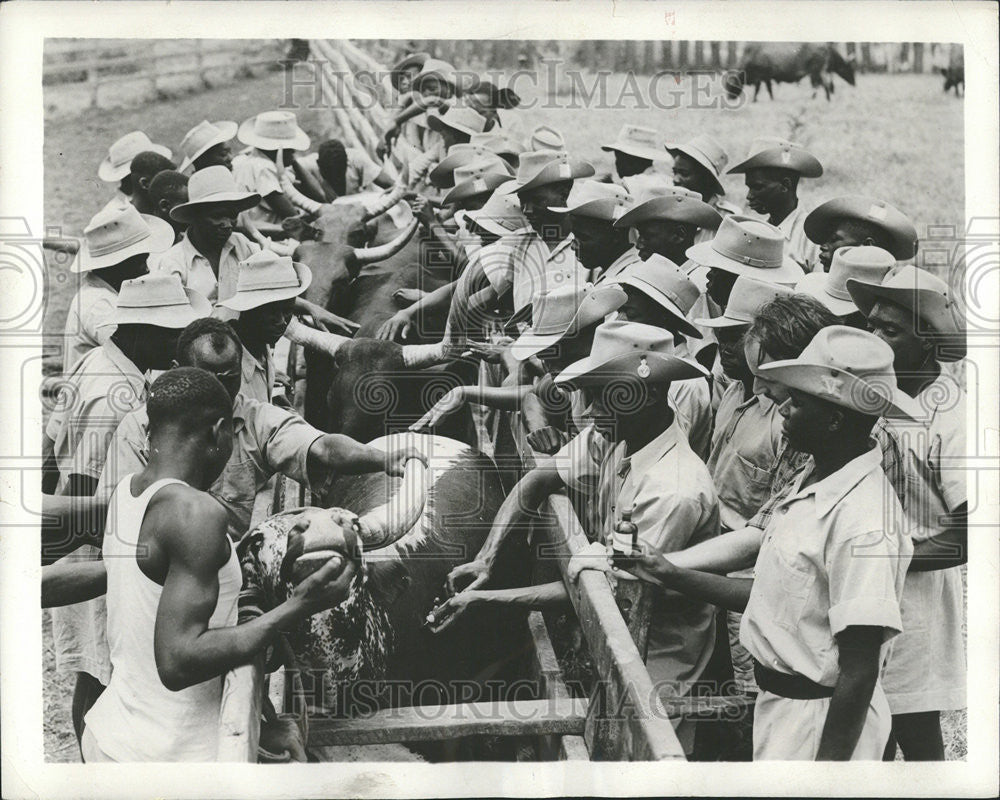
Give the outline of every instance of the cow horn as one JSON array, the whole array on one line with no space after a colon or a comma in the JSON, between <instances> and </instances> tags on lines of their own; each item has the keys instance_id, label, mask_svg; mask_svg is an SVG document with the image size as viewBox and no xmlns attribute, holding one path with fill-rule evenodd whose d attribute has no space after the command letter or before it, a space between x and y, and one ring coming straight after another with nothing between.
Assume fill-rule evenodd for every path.
<instances>
[{"instance_id":1,"label":"cow horn","mask_svg":"<svg viewBox=\"0 0 1000 800\"><path fill-rule=\"evenodd\" d=\"M276 161L279 183L283 193L293 205L311 215L318 215L322 209L323 205L301 193L287 176L283 159L283 151L278 149Z\"/></svg>"},{"instance_id":2,"label":"cow horn","mask_svg":"<svg viewBox=\"0 0 1000 800\"><path fill-rule=\"evenodd\" d=\"M427 495L427 467L419 459L411 459L406 462L402 484L399 489L387 503L370 511L359 518L356 525L365 550L371 550L389 545L402 537L415 525L422 515Z\"/></svg>"},{"instance_id":3,"label":"cow horn","mask_svg":"<svg viewBox=\"0 0 1000 800\"><path fill-rule=\"evenodd\" d=\"M303 324L293 317L285 331L285 335L290 341L312 350L324 353L333 358L341 346L350 339L344 336L314 329Z\"/></svg>"},{"instance_id":4,"label":"cow horn","mask_svg":"<svg viewBox=\"0 0 1000 800\"><path fill-rule=\"evenodd\" d=\"M382 245L372 247L356 248L354 252L356 261L359 265L365 265L382 261L393 256L402 250L413 236L419 224L418 220L413 220L395 239Z\"/></svg>"},{"instance_id":5,"label":"cow horn","mask_svg":"<svg viewBox=\"0 0 1000 800\"><path fill-rule=\"evenodd\" d=\"M405 193L406 189L405 185L400 184L396 184L393 189L373 202L372 206L366 206L365 214L362 220L366 222L386 212L400 201Z\"/></svg>"}]
</instances>

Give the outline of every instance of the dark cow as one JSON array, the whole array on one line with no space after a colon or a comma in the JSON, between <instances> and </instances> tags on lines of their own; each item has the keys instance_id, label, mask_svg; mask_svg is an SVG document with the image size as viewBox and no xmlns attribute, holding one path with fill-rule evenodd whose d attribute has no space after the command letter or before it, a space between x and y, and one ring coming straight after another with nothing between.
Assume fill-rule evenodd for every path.
<instances>
[{"instance_id":1,"label":"dark cow","mask_svg":"<svg viewBox=\"0 0 1000 800\"><path fill-rule=\"evenodd\" d=\"M804 76L809 76L815 98L818 88L823 87L828 102L835 87L829 73L837 74L851 85L855 85L854 59L845 59L831 44L805 43L751 43L746 46L737 72L728 76L725 89L730 98L737 98L746 86L754 86L754 99L756 103L761 83L766 86L769 96L773 99L772 83L799 83Z\"/></svg>"},{"instance_id":2,"label":"dark cow","mask_svg":"<svg viewBox=\"0 0 1000 800\"><path fill-rule=\"evenodd\" d=\"M362 563L346 601L303 622L286 636L313 712L341 715L370 711L377 707L446 702L458 687L464 701L475 693L476 677L494 673L519 650L509 628L480 616L456 631L432 632L424 623L452 568L474 557L482 545L504 496L497 470L491 459L460 443L440 437L419 437L428 455L429 469L414 460L408 463L403 479L377 474L340 477L315 500L337 507L296 509L273 516L247 534L240 546L244 580L243 604L266 610L281 602L295 585L337 552L342 558L358 557ZM505 581L525 582L529 576L513 574L527 559L507 557ZM297 557L289 558L289 537L302 538L293 548ZM359 556L350 547L356 536L364 548Z\"/></svg>"},{"instance_id":3,"label":"dark cow","mask_svg":"<svg viewBox=\"0 0 1000 800\"><path fill-rule=\"evenodd\" d=\"M964 72L964 48L960 45L955 45L951 47L949 62L947 67L941 67L940 71L945 78L944 87L946 94L950 89L954 88L956 97L964 94L965 83Z\"/></svg>"}]
</instances>

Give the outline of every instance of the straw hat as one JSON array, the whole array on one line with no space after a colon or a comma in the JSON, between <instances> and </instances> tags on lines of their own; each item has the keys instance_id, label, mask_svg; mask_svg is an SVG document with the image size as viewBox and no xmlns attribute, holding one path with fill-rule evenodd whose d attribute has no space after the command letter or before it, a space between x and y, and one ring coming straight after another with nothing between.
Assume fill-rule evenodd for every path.
<instances>
[{"instance_id":1,"label":"straw hat","mask_svg":"<svg viewBox=\"0 0 1000 800\"><path fill-rule=\"evenodd\" d=\"M552 127L545 125L538 125L532 132L527 141L526 145L526 149L530 151L553 150L565 150L565 142L562 134Z\"/></svg>"},{"instance_id":2,"label":"straw hat","mask_svg":"<svg viewBox=\"0 0 1000 800\"><path fill-rule=\"evenodd\" d=\"M735 280L724 315L712 318L699 318L695 320L696 324L712 328L722 328L748 326L752 324L755 317L760 308L778 297L793 295L792 289L763 281L753 277L742 275Z\"/></svg>"},{"instance_id":3,"label":"straw hat","mask_svg":"<svg viewBox=\"0 0 1000 800\"><path fill-rule=\"evenodd\" d=\"M601 320L626 302L628 296L620 287L612 286L597 287L588 283L580 286L568 285L558 287L549 291L542 290L535 295L530 305L532 324L509 348L516 360L522 361L551 346L566 336L571 336Z\"/></svg>"},{"instance_id":4,"label":"straw hat","mask_svg":"<svg viewBox=\"0 0 1000 800\"><path fill-rule=\"evenodd\" d=\"M487 121L485 117L475 110L466 106L447 106L441 111L434 109L427 112L427 125L431 130L440 131L446 127L470 135L483 132Z\"/></svg>"},{"instance_id":5,"label":"straw hat","mask_svg":"<svg viewBox=\"0 0 1000 800\"><path fill-rule=\"evenodd\" d=\"M526 152L521 156L515 180L505 185L503 191L513 193L519 193L557 182L590 177L595 174L594 167L588 162L578 159L573 159L564 151L542 150Z\"/></svg>"},{"instance_id":6,"label":"straw hat","mask_svg":"<svg viewBox=\"0 0 1000 800\"><path fill-rule=\"evenodd\" d=\"M846 287L858 309L867 317L878 300L887 300L910 310L920 322L918 334L941 339L949 345L947 353L938 354L938 361L957 361L966 353L965 333L960 330L956 318L961 312L952 297L951 291L945 282L931 273L911 265L903 265L893 272L887 273L881 283L865 282L852 278L846 280Z\"/></svg>"},{"instance_id":7,"label":"straw hat","mask_svg":"<svg viewBox=\"0 0 1000 800\"><path fill-rule=\"evenodd\" d=\"M709 174L714 184L717 194L725 195L725 189L721 182L721 177L729 161L729 157L720 143L710 135L702 134L682 143L671 143L666 145L666 149L674 158L679 153L689 157L703 167Z\"/></svg>"},{"instance_id":8,"label":"straw hat","mask_svg":"<svg viewBox=\"0 0 1000 800\"><path fill-rule=\"evenodd\" d=\"M204 296L193 290L184 288L177 273L156 272L122 282L118 295L113 323L118 325L141 324L173 329L182 329L197 319L211 316L213 306Z\"/></svg>"},{"instance_id":9,"label":"straw hat","mask_svg":"<svg viewBox=\"0 0 1000 800\"><path fill-rule=\"evenodd\" d=\"M296 114L288 111L267 111L246 120L238 127L237 138L245 144L265 150L289 149L294 150L306 150L310 145L310 138L297 124Z\"/></svg>"},{"instance_id":10,"label":"straw hat","mask_svg":"<svg viewBox=\"0 0 1000 800\"><path fill-rule=\"evenodd\" d=\"M921 415L920 405L898 388L893 365L894 355L890 346L873 334L847 326L835 325L820 329L798 358L762 364L757 368L763 377L808 394L871 416L888 416L918 419Z\"/></svg>"},{"instance_id":11,"label":"straw hat","mask_svg":"<svg viewBox=\"0 0 1000 800\"><path fill-rule=\"evenodd\" d=\"M269 250L261 250L239 263L239 270L236 293L230 298L219 301L220 305L239 312L245 311L271 303L296 297L305 292L311 282L312 276L311 270L305 264L294 262L289 256L280 256Z\"/></svg>"},{"instance_id":12,"label":"straw hat","mask_svg":"<svg viewBox=\"0 0 1000 800\"><path fill-rule=\"evenodd\" d=\"M455 187L444 196L441 202L446 205L488 193L492 194L497 187L512 180L508 172L500 169L494 161L485 159L460 166L454 170Z\"/></svg>"},{"instance_id":13,"label":"straw hat","mask_svg":"<svg viewBox=\"0 0 1000 800\"><path fill-rule=\"evenodd\" d=\"M672 186L662 189L653 197L635 205L617 220L616 227L631 227L641 222L650 221L673 221L691 224L703 229L717 230L722 220L721 215L710 205L704 202L699 194L681 187Z\"/></svg>"},{"instance_id":14,"label":"straw hat","mask_svg":"<svg viewBox=\"0 0 1000 800\"><path fill-rule=\"evenodd\" d=\"M658 384L679 380L708 377L709 373L698 362L675 355L673 334L661 328L640 323L614 320L602 323L596 330L591 352L587 357L571 364L554 379L557 384L570 384L574 387L603 384L625 376L636 376L645 383Z\"/></svg>"},{"instance_id":15,"label":"straw hat","mask_svg":"<svg viewBox=\"0 0 1000 800\"><path fill-rule=\"evenodd\" d=\"M482 208L464 212L465 217L488 232L498 236L505 236L528 228L528 223L522 212L516 196L501 191L503 183L493 193Z\"/></svg>"},{"instance_id":16,"label":"straw hat","mask_svg":"<svg viewBox=\"0 0 1000 800\"><path fill-rule=\"evenodd\" d=\"M870 246L840 247L833 255L829 273L815 272L806 274L795 287L795 292L809 295L820 301L835 315L841 317L854 313L859 310L853 301L846 285L847 279L853 279L866 284L879 285L896 263L892 254L881 248Z\"/></svg>"},{"instance_id":17,"label":"straw hat","mask_svg":"<svg viewBox=\"0 0 1000 800\"><path fill-rule=\"evenodd\" d=\"M612 222L620 217L633 202L633 198L623 186L592 180L579 180L574 183L564 207L550 207L549 210L556 213L570 213L575 215L593 218L608 222Z\"/></svg>"},{"instance_id":18,"label":"straw hat","mask_svg":"<svg viewBox=\"0 0 1000 800\"><path fill-rule=\"evenodd\" d=\"M644 262L636 256L613 279L613 284L632 287L639 290L659 304L670 316L675 326L688 337L703 338L702 333L687 320L687 315L701 294L700 290L675 263L663 256L654 253Z\"/></svg>"},{"instance_id":19,"label":"straw hat","mask_svg":"<svg viewBox=\"0 0 1000 800\"><path fill-rule=\"evenodd\" d=\"M752 141L747 158L729 169L728 174L744 173L750 169L761 168L779 168L795 172L806 178L815 178L823 175L823 168L820 162L800 145L783 139L771 137L761 137Z\"/></svg>"},{"instance_id":20,"label":"straw hat","mask_svg":"<svg viewBox=\"0 0 1000 800\"><path fill-rule=\"evenodd\" d=\"M140 214L130 203L122 206L107 206L92 218L83 232L84 240L78 254L71 266L71 272L79 273L111 267L136 255L162 252L171 247L174 241L174 230L168 223L154 216Z\"/></svg>"},{"instance_id":21,"label":"straw hat","mask_svg":"<svg viewBox=\"0 0 1000 800\"><path fill-rule=\"evenodd\" d=\"M635 157L652 161L665 160L665 152L662 144L655 129L638 125L624 124L615 141L609 144L601 145L601 149L605 151L618 151Z\"/></svg>"},{"instance_id":22,"label":"straw hat","mask_svg":"<svg viewBox=\"0 0 1000 800\"><path fill-rule=\"evenodd\" d=\"M237 135L238 125L232 121L220 121L213 123L206 120L199 123L188 132L181 141L180 149L184 157L177 171L183 172L192 165L192 162L211 148L217 145L225 143L233 139Z\"/></svg>"},{"instance_id":23,"label":"straw hat","mask_svg":"<svg viewBox=\"0 0 1000 800\"><path fill-rule=\"evenodd\" d=\"M193 173L188 183L188 202L175 206L170 212L171 218L178 221L190 223L204 211L205 207L218 204L227 204L232 206L239 212L252 208L260 203L261 197L258 193L241 190L236 183L233 175L225 166L217 165L199 170Z\"/></svg>"},{"instance_id":24,"label":"straw hat","mask_svg":"<svg viewBox=\"0 0 1000 800\"><path fill-rule=\"evenodd\" d=\"M496 172L503 172L511 176L512 172L510 165L499 156L488 148L470 143L458 143L449 148L446 156L430 171L428 178L433 185L440 188L453 188L456 182L454 171L459 167L485 160L490 160L494 164Z\"/></svg>"},{"instance_id":25,"label":"straw hat","mask_svg":"<svg viewBox=\"0 0 1000 800\"><path fill-rule=\"evenodd\" d=\"M785 237L781 230L767 222L741 215L729 215L723 219L714 238L709 241L698 243L687 249L686 255L696 263L705 267L720 269L738 275L748 275L773 283L795 284L803 274L797 263L784 253Z\"/></svg>"},{"instance_id":26,"label":"straw hat","mask_svg":"<svg viewBox=\"0 0 1000 800\"><path fill-rule=\"evenodd\" d=\"M162 145L154 144L144 132L138 131L133 131L121 137L110 146L107 156L103 159L98 168L98 176L102 181L110 183L117 183L130 174L130 168L132 159L141 152L152 151L169 158L173 157L170 149Z\"/></svg>"},{"instance_id":27,"label":"straw hat","mask_svg":"<svg viewBox=\"0 0 1000 800\"><path fill-rule=\"evenodd\" d=\"M803 222L803 229L809 239L817 244L825 243L841 220L850 219L866 222L884 231L891 241L889 251L898 260L907 260L915 256L918 237L913 223L897 208L883 201L863 196L854 195L835 198L822 204L809 213Z\"/></svg>"}]
</instances>

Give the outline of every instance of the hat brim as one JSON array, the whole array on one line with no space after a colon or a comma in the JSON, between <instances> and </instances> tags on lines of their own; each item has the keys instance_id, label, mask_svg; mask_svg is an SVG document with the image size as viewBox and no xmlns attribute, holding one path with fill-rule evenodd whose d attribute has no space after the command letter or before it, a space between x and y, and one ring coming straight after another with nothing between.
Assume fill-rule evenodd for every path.
<instances>
[{"instance_id":1,"label":"hat brim","mask_svg":"<svg viewBox=\"0 0 1000 800\"><path fill-rule=\"evenodd\" d=\"M628 275L619 274L610 281L611 284L630 286L645 294L657 303L671 316L671 320L679 331L686 336L701 339L703 335L686 317L683 311L665 294L650 283Z\"/></svg>"},{"instance_id":2,"label":"hat brim","mask_svg":"<svg viewBox=\"0 0 1000 800\"><path fill-rule=\"evenodd\" d=\"M294 298L303 294L311 284L312 272L308 266L299 262L293 262L293 266L299 279L299 286L238 292L231 297L221 301L217 304L238 312L242 312L271 303Z\"/></svg>"},{"instance_id":3,"label":"hat brim","mask_svg":"<svg viewBox=\"0 0 1000 800\"><path fill-rule=\"evenodd\" d=\"M162 252L170 248L174 242L175 232L171 225L158 217L142 214L142 217L150 229L150 235L140 241L112 253L99 256L91 256L84 239L77 256L69 270L74 273L82 273L114 266L129 258L144 253L149 254Z\"/></svg>"},{"instance_id":4,"label":"hat brim","mask_svg":"<svg viewBox=\"0 0 1000 800\"><path fill-rule=\"evenodd\" d=\"M714 329L748 327L752 325L752 321L745 321L726 316L724 314L718 317L708 318L698 318L694 320L695 324Z\"/></svg>"},{"instance_id":5,"label":"hat brim","mask_svg":"<svg viewBox=\"0 0 1000 800\"><path fill-rule=\"evenodd\" d=\"M792 359L773 362L756 367L764 377L823 400L872 416L900 417L916 420L922 419L923 414L920 404L895 386L895 375L891 385L866 381L851 373L828 364L811 364ZM823 387L831 377L844 384L842 393L824 392Z\"/></svg>"},{"instance_id":6,"label":"hat brim","mask_svg":"<svg viewBox=\"0 0 1000 800\"><path fill-rule=\"evenodd\" d=\"M453 122L448 121L447 118L437 114L432 115L427 114L427 126L434 131L439 132L445 127L469 135L482 132L467 126Z\"/></svg>"},{"instance_id":7,"label":"hat brim","mask_svg":"<svg viewBox=\"0 0 1000 800\"><path fill-rule=\"evenodd\" d=\"M254 123L257 117L252 117L239 125L237 133L237 139L247 145L270 151L290 149L291 150L305 150L309 148L311 141L309 136L301 128L296 125L295 136L290 139L275 139L267 137L259 136L254 132Z\"/></svg>"},{"instance_id":8,"label":"hat brim","mask_svg":"<svg viewBox=\"0 0 1000 800\"><path fill-rule=\"evenodd\" d=\"M146 308L131 307L125 308L117 308L113 322L118 325L129 324L141 324L170 329L183 329L196 320L210 316L213 310L211 302L197 291L185 288L185 293L188 299L188 305L165 306Z\"/></svg>"},{"instance_id":9,"label":"hat brim","mask_svg":"<svg viewBox=\"0 0 1000 800\"><path fill-rule=\"evenodd\" d=\"M768 282L789 285L793 285L799 281L804 274L801 268L790 256L783 255L781 266L767 268L747 265L722 255L712 248L710 240L693 245L685 251L687 257L701 266L718 269L737 275L749 276Z\"/></svg>"},{"instance_id":10,"label":"hat brim","mask_svg":"<svg viewBox=\"0 0 1000 800\"><path fill-rule=\"evenodd\" d=\"M505 217L505 219L515 220L519 223L517 227L505 225L498 221L498 218L489 214L482 213L479 210L464 212L467 219L473 224L492 234L502 237L514 234L525 229L526 221L524 218L517 218L513 216Z\"/></svg>"},{"instance_id":11,"label":"hat brim","mask_svg":"<svg viewBox=\"0 0 1000 800\"><path fill-rule=\"evenodd\" d=\"M534 175L523 183L514 180L500 189L503 194L517 193L517 194L554 183L591 177L597 172L591 163L581 160L571 159L567 164L553 163L546 164ZM569 169L559 169L565 166Z\"/></svg>"},{"instance_id":12,"label":"hat brim","mask_svg":"<svg viewBox=\"0 0 1000 800\"><path fill-rule=\"evenodd\" d=\"M678 152L693 160L706 170L716 190L716 194L721 195L725 195L725 189L720 180L720 175L705 155L698 151L687 147L683 144L675 144L668 144L665 149L672 157Z\"/></svg>"},{"instance_id":13,"label":"hat brim","mask_svg":"<svg viewBox=\"0 0 1000 800\"><path fill-rule=\"evenodd\" d=\"M941 294L928 290L916 290L916 297L913 289L906 287L891 287L876 285L853 279L847 279L846 287L859 311L867 318L878 299L885 300L901 306L918 316L931 330L921 332L948 346L936 356L940 361L956 361L965 356L967 349L965 332L959 329L953 317L948 311Z\"/></svg>"},{"instance_id":14,"label":"hat brim","mask_svg":"<svg viewBox=\"0 0 1000 800\"><path fill-rule=\"evenodd\" d=\"M787 152L778 147L760 152L729 168L726 174L739 174L744 173L751 169L760 168L782 169L794 172L805 178L817 178L823 175L823 168L819 160L810 154L800 151L788 151L789 158L788 163L784 162L778 154Z\"/></svg>"},{"instance_id":15,"label":"hat brim","mask_svg":"<svg viewBox=\"0 0 1000 800\"><path fill-rule=\"evenodd\" d=\"M608 152L620 152L634 157L651 161L666 161L666 152L656 148L652 148L626 143L616 142L611 144L601 146L601 150Z\"/></svg>"},{"instance_id":16,"label":"hat brim","mask_svg":"<svg viewBox=\"0 0 1000 800\"><path fill-rule=\"evenodd\" d=\"M446 205L486 194L492 194L498 187L512 179L508 174L494 173L487 173L480 178L468 180L458 184L442 198L441 203ZM481 188L476 187L477 182L481 182Z\"/></svg>"},{"instance_id":17,"label":"hat brim","mask_svg":"<svg viewBox=\"0 0 1000 800\"><path fill-rule=\"evenodd\" d=\"M595 287L584 299L593 301L579 307L569 322L560 332L541 334L534 333L530 329L509 346L511 354L517 361L523 361L556 343L569 334L578 332L603 320L607 315L621 307L627 298L621 288L610 285ZM508 325L525 310L522 308L508 320ZM531 309L533 304L529 304L525 308Z\"/></svg>"},{"instance_id":18,"label":"hat brim","mask_svg":"<svg viewBox=\"0 0 1000 800\"><path fill-rule=\"evenodd\" d=\"M260 203L262 198L258 193L250 192L235 192L233 193L221 193L211 196L212 200L201 200L185 203L174 207L170 212L171 218L177 221L188 223L192 222L205 208L224 204L233 206L237 209L237 213L247 210L256 206Z\"/></svg>"},{"instance_id":19,"label":"hat brim","mask_svg":"<svg viewBox=\"0 0 1000 800\"><path fill-rule=\"evenodd\" d=\"M554 213L567 214L592 218L613 224L617 218L616 213L622 210L623 206L617 200L609 198L602 198L589 201L575 207L548 207L548 210Z\"/></svg>"},{"instance_id":20,"label":"hat brim","mask_svg":"<svg viewBox=\"0 0 1000 800\"><path fill-rule=\"evenodd\" d=\"M183 172L189 168L196 159L213 147L230 141L235 138L239 127L237 123L232 121L219 121L212 124L221 132L201 146L196 152L189 156L185 157L178 168L178 171Z\"/></svg>"},{"instance_id":21,"label":"hat brim","mask_svg":"<svg viewBox=\"0 0 1000 800\"><path fill-rule=\"evenodd\" d=\"M426 61L430 58L430 54L423 52L418 52L405 57L392 67L389 78L390 82L394 89L399 90L399 81L402 71L412 67L421 68Z\"/></svg>"},{"instance_id":22,"label":"hat brim","mask_svg":"<svg viewBox=\"0 0 1000 800\"><path fill-rule=\"evenodd\" d=\"M598 361L589 356L571 364L554 378L556 384L576 387L599 384L604 384L624 375L641 377L644 382L657 384L680 380L708 377L710 373L695 361L675 356L667 356L654 352L637 351L624 354L602 361ZM643 357L650 372L644 379L639 372Z\"/></svg>"},{"instance_id":23,"label":"hat brim","mask_svg":"<svg viewBox=\"0 0 1000 800\"><path fill-rule=\"evenodd\" d=\"M127 163L116 166L111 163L110 159L106 156L99 165L98 170L98 176L100 180L109 183L117 183L130 174L131 168L131 160ZM173 155L170 149L164 146L156 144L151 144L140 152L155 152L171 160Z\"/></svg>"},{"instance_id":24,"label":"hat brim","mask_svg":"<svg viewBox=\"0 0 1000 800\"><path fill-rule=\"evenodd\" d=\"M829 294L826 289L828 277L828 273L813 272L805 275L794 287L794 293L805 294L812 297L821 303L836 316L843 317L858 312L859 308L853 301L837 298Z\"/></svg>"},{"instance_id":25,"label":"hat brim","mask_svg":"<svg viewBox=\"0 0 1000 800\"><path fill-rule=\"evenodd\" d=\"M702 203L706 208L678 203L674 215L669 215L662 211L653 211L654 206L659 205L650 202L660 198L652 198L625 212L615 223L617 227L630 227L642 222L652 221L675 222L694 225L704 230L717 230L722 221L722 216L707 204ZM651 203L645 208L640 207L647 204ZM687 209L683 209L683 205L687 205Z\"/></svg>"},{"instance_id":26,"label":"hat brim","mask_svg":"<svg viewBox=\"0 0 1000 800\"><path fill-rule=\"evenodd\" d=\"M889 252L899 261L911 259L916 253L917 232L901 214L888 210L887 214L897 218L891 223L873 219L868 212L872 205L871 200L849 197L842 197L828 201L815 208L806 217L803 223L803 229L808 239L814 243L822 245L828 240L838 222L845 219L857 220L876 227L889 237Z\"/></svg>"}]
</instances>

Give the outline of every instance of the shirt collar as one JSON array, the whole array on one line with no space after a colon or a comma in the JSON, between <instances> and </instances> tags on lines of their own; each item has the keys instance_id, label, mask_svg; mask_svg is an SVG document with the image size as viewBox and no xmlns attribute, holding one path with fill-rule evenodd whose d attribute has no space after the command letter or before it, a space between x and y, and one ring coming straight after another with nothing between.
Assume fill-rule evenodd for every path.
<instances>
[{"instance_id":1,"label":"shirt collar","mask_svg":"<svg viewBox=\"0 0 1000 800\"><path fill-rule=\"evenodd\" d=\"M244 345L241 363L243 381L247 382L254 377L255 372L259 371L266 372L266 362L268 358L267 350L265 346L264 364L260 363Z\"/></svg>"},{"instance_id":2,"label":"shirt collar","mask_svg":"<svg viewBox=\"0 0 1000 800\"><path fill-rule=\"evenodd\" d=\"M642 475L654 468L656 464L666 456L677 444L679 424L675 413L673 422L654 439L632 454L631 461L633 474Z\"/></svg>"},{"instance_id":3,"label":"shirt collar","mask_svg":"<svg viewBox=\"0 0 1000 800\"><path fill-rule=\"evenodd\" d=\"M792 232L798 217L802 213L803 208L800 204L793 209L784 220L776 226L782 231L785 237L786 241L790 240Z\"/></svg>"},{"instance_id":4,"label":"shirt collar","mask_svg":"<svg viewBox=\"0 0 1000 800\"><path fill-rule=\"evenodd\" d=\"M552 250L550 252L548 258L550 259L555 258L558 254L571 245L575 240L574 235L570 233ZM544 242L542 242L542 243L544 247Z\"/></svg>"},{"instance_id":5,"label":"shirt collar","mask_svg":"<svg viewBox=\"0 0 1000 800\"><path fill-rule=\"evenodd\" d=\"M120 371L126 378L136 381L141 386L146 386L146 377L139 371L137 366L119 349L112 339L108 339L103 345L104 351L108 358Z\"/></svg>"},{"instance_id":6,"label":"shirt collar","mask_svg":"<svg viewBox=\"0 0 1000 800\"><path fill-rule=\"evenodd\" d=\"M814 495L815 512L818 519L823 518L856 486L873 471L881 468L882 454L880 448L876 443L872 448L852 460L830 475L792 494L789 499ZM815 469L815 463L811 458L808 468L800 472L799 483Z\"/></svg>"},{"instance_id":7,"label":"shirt collar","mask_svg":"<svg viewBox=\"0 0 1000 800\"><path fill-rule=\"evenodd\" d=\"M241 391L236 396L233 402L233 410L232 415L233 419L234 433L238 433L246 427L246 415L247 411L246 407L245 398Z\"/></svg>"}]
</instances>

